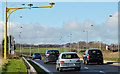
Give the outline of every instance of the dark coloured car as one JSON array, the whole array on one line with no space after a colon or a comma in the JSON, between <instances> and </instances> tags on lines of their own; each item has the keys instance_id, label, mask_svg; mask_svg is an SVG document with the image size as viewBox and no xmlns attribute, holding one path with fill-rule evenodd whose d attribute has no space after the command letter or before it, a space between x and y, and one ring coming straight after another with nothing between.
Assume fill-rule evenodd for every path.
<instances>
[{"instance_id":1,"label":"dark coloured car","mask_svg":"<svg viewBox=\"0 0 120 74\"><path fill-rule=\"evenodd\" d=\"M103 64L103 55L101 50L99 49L87 49L85 52L84 56L83 54L83 63L86 64L92 63Z\"/></svg>"},{"instance_id":2,"label":"dark coloured car","mask_svg":"<svg viewBox=\"0 0 120 74\"><path fill-rule=\"evenodd\" d=\"M56 60L57 60L59 55L59 51L56 49L48 49L50 50L46 50L44 62L44 64L46 64L50 62L56 62Z\"/></svg>"},{"instance_id":3,"label":"dark coloured car","mask_svg":"<svg viewBox=\"0 0 120 74\"><path fill-rule=\"evenodd\" d=\"M32 59L34 60L35 59L40 59L41 61L41 54L39 53L33 53Z\"/></svg>"}]
</instances>

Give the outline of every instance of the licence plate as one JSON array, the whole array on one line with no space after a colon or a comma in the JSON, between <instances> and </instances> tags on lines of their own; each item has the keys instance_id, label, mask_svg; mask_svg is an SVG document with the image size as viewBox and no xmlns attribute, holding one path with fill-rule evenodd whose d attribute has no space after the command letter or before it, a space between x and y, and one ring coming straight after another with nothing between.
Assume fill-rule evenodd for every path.
<instances>
[{"instance_id":1,"label":"licence plate","mask_svg":"<svg viewBox=\"0 0 120 74\"><path fill-rule=\"evenodd\" d=\"M76 66L74 65L76 64L73 63L69 64L69 66Z\"/></svg>"}]
</instances>

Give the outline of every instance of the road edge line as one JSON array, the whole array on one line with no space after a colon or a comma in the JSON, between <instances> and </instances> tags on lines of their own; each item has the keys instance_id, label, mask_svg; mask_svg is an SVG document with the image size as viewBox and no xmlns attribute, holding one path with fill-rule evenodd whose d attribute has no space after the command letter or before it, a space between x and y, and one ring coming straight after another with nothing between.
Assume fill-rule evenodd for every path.
<instances>
[{"instance_id":1,"label":"road edge line","mask_svg":"<svg viewBox=\"0 0 120 74\"><path fill-rule=\"evenodd\" d=\"M32 60L31 61L33 62L43 69L45 71L49 73L50 73L50 71L40 64Z\"/></svg>"}]
</instances>

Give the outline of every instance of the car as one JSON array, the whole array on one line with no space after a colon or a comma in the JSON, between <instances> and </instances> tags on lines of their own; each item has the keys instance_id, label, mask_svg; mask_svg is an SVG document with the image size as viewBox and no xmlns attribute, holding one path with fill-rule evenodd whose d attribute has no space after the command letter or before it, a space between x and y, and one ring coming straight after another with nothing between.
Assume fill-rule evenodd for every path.
<instances>
[{"instance_id":1,"label":"car","mask_svg":"<svg viewBox=\"0 0 120 74\"><path fill-rule=\"evenodd\" d=\"M56 62L56 61L58 58L59 54L59 50L55 49L50 49L46 50L44 62L44 64L46 64L50 62Z\"/></svg>"},{"instance_id":2,"label":"car","mask_svg":"<svg viewBox=\"0 0 120 74\"><path fill-rule=\"evenodd\" d=\"M93 49L88 49L86 50L84 55L83 56L83 63L87 65L87 64L92 63L103 64L103 55L101 50L96 48L91 48Z\"/></svg>"},{"instance_id":3,"label":"car","mask_svg":"<svg viewBox=\"0 0 120 74\"><path fill-rule=\"evenodd\" d=\"M41 61L41 54L39 53L33 53L32 59L34 60L35 59L40 59Z\"/></svg>"},{"instance_id":4,"label":"car","mask_svg":"<svg viewBox=\"0 0 120 74\"><path fill-rule=\"evenodd\" d=\"M62 69L69 68L74 68L75 70L80 71L81 67L81 62L79 57L78 56L76 52L62 52L59 56L57 61L56 64L56 70L61 72L62 71L64 70Z\"/></svg>"}]
</instances>

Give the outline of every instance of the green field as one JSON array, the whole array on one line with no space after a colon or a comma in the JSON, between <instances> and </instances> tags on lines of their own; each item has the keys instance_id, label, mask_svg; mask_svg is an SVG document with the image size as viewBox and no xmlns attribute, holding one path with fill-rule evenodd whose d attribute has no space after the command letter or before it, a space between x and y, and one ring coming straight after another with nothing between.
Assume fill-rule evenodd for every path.
<instances>
[{"instance_id":1,"label":"green field","mask_svg":"<svg viewBox=\"0 0 120 74\"><path fill-rule=\"evenodd\" d=\"M36 52L45 53L47 49L57 49L61 52L59 53L64 52L69 52L70 50L70 49L66 47L67 48L60 47L62 48L39 48L38 50L38 47L31 47L31 53L32 53ZM103 53L104 60L110 60L114 61L119 60L116 58L118 58L117 54L118 56L118 52L102 51ZM82 57L86 49L77 49L71 48L74 50L78 53L79 57ZM30 53L30 47L22 47L22 48L21 52L24 53ZM19 54L20 51L18 47L15 51L16 52L18 52Z\"/></svg>"},{"instance_id":2,"label":"green field","mask_svg":"<svg viewBox=\"0 0 120 74\"><path fill-rule=\"evenodd\" d=\"M21 60L23 59L8 59L8 63L7 64L3 66L2 71L3 73L14 72L22 72L26 74L27 74L27 70L25 65L23 61Z\"/></svg>"},{"instance_id":3,"label":"green field","mask_svg":"<svg viewBox=\"0 0 120 74\"><path fill-rule=\"evenodd\" d=\"M52 49L57 49L61 52L60 53L65 51L66 52L70 51L70 49L68 48L43 48L31 47L33 48L27 47L22 47L21 52L26 53L30 53L31 50L31 53L37 52L44 53L47 51L45 50ZM18 48L14 51L16 52L20 52L20 49Z\"/></svg>"}]
</instances>

